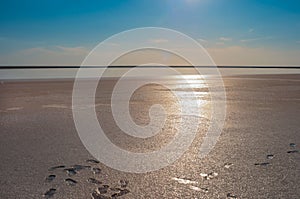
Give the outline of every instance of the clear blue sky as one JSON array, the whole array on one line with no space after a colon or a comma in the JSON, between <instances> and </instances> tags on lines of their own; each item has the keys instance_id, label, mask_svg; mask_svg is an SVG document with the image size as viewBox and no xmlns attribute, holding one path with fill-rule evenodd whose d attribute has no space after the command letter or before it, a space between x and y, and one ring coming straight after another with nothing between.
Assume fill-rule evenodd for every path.
<instances>
[{"instance_id":1,"label":"clear blue sky","mask_svg":"<svg viewBox=\"0 0 300 199\"><path fill-rule=\"evenodd\" d=\"M39 64L51 65L60 64L73 65L80 61L92 47L113 34L129 29L148 26L156 26L174 29L182 32L201 42L206 47L218 64L223 65L270 65L274 64L283 65L300 65L299 53L300 49L300 1L294 0L170 0L94 0L87 1L81 0L72 1L68 0L33 0L21 1L12 0L1 2L0 13L0 65ZM56 52L69 53L66 59L60 57L56 59ZM69 60L75 50L79 59L74 62ZM51 59L42 60L45 55L54 57L55 61L51 62ZM232 60L237 56L245 57L239 60Z\"/></svg>"}]
</instances>

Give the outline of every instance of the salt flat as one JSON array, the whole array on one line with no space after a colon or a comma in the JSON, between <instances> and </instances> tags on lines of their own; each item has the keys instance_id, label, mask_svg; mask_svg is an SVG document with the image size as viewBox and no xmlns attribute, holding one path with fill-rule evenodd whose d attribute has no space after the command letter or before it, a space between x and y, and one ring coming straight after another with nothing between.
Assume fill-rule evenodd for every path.
<instances>
[{"instance_id":1,"label":"salt flat","mask_svg":"<svg viewBox=\"0 0 300 199\"><path fill-rule=\"evenodd\" d=\"M162 169L144 174L136 174L117 171L95 161L83 145L76 131L72 114L72 94L73 80L5 82L0 85L0 152L1 156L0 169L0 198L42 198L45 193L47 197L56 198L91 198L94 191L98 188L108 197L117 196L121 198L280 198L299 198L300 162L299 150L300 142L299 130L300 106L300 75L277 75L229 76L224 78L227 100L227 114L224 129L216 145L209 155L203 159L199 159L199 147L205 135L210 119L210 99L208 89L201 83L194 82L199 102L203 102L202 107L201 123L195 140L187 152L177 161L169 166ZM114 78L106 78L98 88L95 107L100 123L110 139L117 145L127 150L137 152L145 152L155 150L166 144L174 135L171 122L166 121L166 127L159 135L145 140L133 138L121 132L113 121L109 104L111 91L115 82ZM143 125L149 123L148 110L152 104L157 103L164 105L166 111L172 120L180 115L177 111L176 101L166 88L155 85L150 85L139 89L134 95L130 104L131 114L136 123ZM185 87L179 82L172 82L179 92L185 92ZM189 100L189 93L184 96Z\"/></svg>"}]
</instances>

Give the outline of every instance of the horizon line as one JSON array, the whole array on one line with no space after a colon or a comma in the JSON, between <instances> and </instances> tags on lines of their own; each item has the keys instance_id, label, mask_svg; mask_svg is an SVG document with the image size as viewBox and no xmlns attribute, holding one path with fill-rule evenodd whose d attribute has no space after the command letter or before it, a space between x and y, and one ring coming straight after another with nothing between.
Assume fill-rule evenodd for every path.
<instances>
[{"instance_id":1,"label":"horizon line","mask_svg":"<svg viewBox=\"0 0 300 199\"><path fill-rule=\"evenodd\" d=\"M57 65L49 65L51 66L43 65L31 65L33 66L27 65L16 65L12 66L0 66L0 69L58 69L71 68L69 69L76 68L103 68L133 68L137 66L129 65L123 65L103 66L81 66L69 65L71 66L65 65L61 66ZM240 66L218 65L220 66L216 66L218 68L258 68L269 69L267 68L274 69L300 69L300 66L285 66L281 65L276 66L268 65L246 65ZM196 67L209 68L215 68L216 67L215 66L189 66L185 65L179 66L180 65L167 66L163 66L159 65L157 66L153 65L155 66L138 66L141 68L157 68L155 67L162 68L168 67L175 68L192 68Z\"/></svg>"}]
</instances>

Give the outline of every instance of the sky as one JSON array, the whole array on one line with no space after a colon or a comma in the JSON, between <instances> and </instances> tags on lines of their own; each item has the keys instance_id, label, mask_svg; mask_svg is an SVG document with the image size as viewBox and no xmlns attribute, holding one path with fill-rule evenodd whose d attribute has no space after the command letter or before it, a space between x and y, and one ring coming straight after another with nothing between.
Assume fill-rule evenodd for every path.
<instances>
[{"instance_id":1,"label":"sky","mask_svg":"<svg viewBox=\"0 0 300 199\"><path fill-rule=\"evenodd\" d=\"M80 65L89 52L100 42L117 33L135 28L146 27L160 27L172 29L179 31L198 41L206 49L217 65L279 65L283 66L300 65L300 1L296 0L171 0L94 0L87 1L81 0L74 1L68 0L33 0L21 1L12 0L1 2L0 13L0 66L15 65ZM154 42L168 42L168 38L155 38ZM122 43L118 45L127 45Z\"/></svg>"}]
</instances>

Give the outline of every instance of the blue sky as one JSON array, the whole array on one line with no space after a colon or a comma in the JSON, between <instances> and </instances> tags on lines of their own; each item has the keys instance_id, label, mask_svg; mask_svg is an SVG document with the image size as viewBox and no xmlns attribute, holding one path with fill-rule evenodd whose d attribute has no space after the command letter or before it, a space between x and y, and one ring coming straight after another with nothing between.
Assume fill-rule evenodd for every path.
<instances>
[{"instance_id":1,"label":"blue sky","mask_svg":"<svg viewBox=\"0 0 300 199\"><path fill-rule=\"evenodd\" d=\"M103 1L105 0L87 1L79 0L75 1L67 0L63 1L59 0L34 0L20 1L1 1L0 14L0 65L79 65L88 52L97 44L108 37L119 32L134 28L150 26L170 28L185 33L198 41L205 46L217 64L222 65L300 65L299 55L300 51L300 1L278 0L119 0Z\"/></svg>"}]
</instances>

